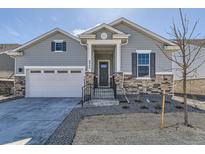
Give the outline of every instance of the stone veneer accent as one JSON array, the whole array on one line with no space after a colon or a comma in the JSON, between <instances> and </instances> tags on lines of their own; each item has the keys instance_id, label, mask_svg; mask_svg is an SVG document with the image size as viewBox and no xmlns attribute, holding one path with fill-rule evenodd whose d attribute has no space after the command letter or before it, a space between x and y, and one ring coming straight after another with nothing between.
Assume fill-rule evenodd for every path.
<instances>
[{"instance_id":1,"label":"stone veneer accent","mask_svg":"<svg viewBox=\"0 0 205 154\"><path fill-rule=\"evenodd\" d=\"M127 94L137 94L141 93L154 94L159 94L162 92L161 88L161 84L165 82L168 84L168 90L166 91L168 94L172 94L173 92L173 75L156 75L156 77L152 79L137 79L131 75L123 75L123 73L121 72L117 73L114 74L114 75L118 90L122 88L123 86L125 89Z\"/></svg>"},{"instance_id":2,"label":"stone veneer accent","mask_svg":"<svg viewBox=\"0 0 205 154\"><path fill-rule=\"evenodd\" d=\"M200 78L202 79L188 79L187 82L187 92L188 94L197 95L205 95L205 78ZM183 93L183 90L182 87L183 89L182 82L183 84L182 80L175 80L174 83L174 93Z\"/></svg>"},{"instance_id":3,"label":"stone veneer accent","mask_svg":"<svg viewBox=\"0 0 205 154\"><path fill-rule=\"evenodd\" d=\"M15 76L14 79L15 79L14 84L15 88L14 86L14 90L15 92L14 93L16 97L20 97L25 96L25 76Z\"/></svg>"},{"instance_id":4,"label":"stone veneer accent","mask_svg":"<svg viewBox=\"0 0 205 154\"><path fill-rule=\"evenodd\" d=\"M94 84L94 75L96 75L92 72L86 72L85 75L85 85L88 84Z\"/></svg>"},{"instance_id":5,"label":"stone veneer accent","mask_svg":"<svg viewBox=\"0 0 205 154\"><path fill-rule=\"evenodd\" d=\"M14 86L14 81L1 81L0 79L0 94L12 94L12 90Z\"/></svg>"}]
</instances>

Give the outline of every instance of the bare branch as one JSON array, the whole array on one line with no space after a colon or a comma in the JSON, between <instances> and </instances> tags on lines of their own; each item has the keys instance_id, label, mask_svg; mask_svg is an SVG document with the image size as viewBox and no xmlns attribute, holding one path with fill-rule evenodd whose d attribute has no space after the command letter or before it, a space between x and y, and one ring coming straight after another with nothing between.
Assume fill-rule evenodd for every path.
<instances>
[{"instance_id":1,"label":"bare branch","mask_svg":"<svg viewBox=\"0 0 205 154\"><path fill-rule=\"evenodd\" d=\"M201 63L194 68L187 72L186 75L187 75L195 71L202 66L205 62L205 61L204 59Z\"/></svg>"}]
</instances>

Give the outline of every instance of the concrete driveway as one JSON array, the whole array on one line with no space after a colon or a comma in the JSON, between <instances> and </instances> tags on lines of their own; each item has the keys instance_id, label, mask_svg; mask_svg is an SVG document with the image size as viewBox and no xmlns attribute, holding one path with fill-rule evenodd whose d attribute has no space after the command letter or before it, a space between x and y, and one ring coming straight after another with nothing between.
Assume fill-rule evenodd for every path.
<instances>
[{"instance_id":1,"label":"concrete driveway","mask_svg":"<svg viewBox=\"0 0 205 154\"><path fill-rule=\"evenodd\" d=\"M81 100L78 98L26 98L22 99L19 99L3 103L0 103L0 144L43 144L55 130L58 126L71 111L79 102Z\"/></svg>"}]
</instances>

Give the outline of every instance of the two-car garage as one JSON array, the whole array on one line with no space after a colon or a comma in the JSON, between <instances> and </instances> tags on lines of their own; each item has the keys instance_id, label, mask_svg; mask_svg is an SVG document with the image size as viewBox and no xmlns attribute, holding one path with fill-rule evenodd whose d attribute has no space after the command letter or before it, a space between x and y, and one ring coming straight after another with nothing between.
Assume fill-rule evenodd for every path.
<instances>
[{"instance_id":1,"label":"two-car garage","mask_svg":"<svg viewBox=\"0 0 205 154\"><path fill-rule=\"evenodd\" d=\"M81 89L84 83L84 78L85 68L80 66L75 67L71 67L67 66L68 67L27 67L25 68L26 72L26 97L81 97Z\"/></svg>"}]
</instances>

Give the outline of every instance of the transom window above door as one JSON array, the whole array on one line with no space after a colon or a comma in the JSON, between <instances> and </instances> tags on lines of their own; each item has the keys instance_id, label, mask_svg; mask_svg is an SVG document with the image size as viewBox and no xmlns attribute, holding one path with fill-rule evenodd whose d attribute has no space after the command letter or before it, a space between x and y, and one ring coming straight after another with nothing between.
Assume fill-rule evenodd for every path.
<instances>
[{"instance_id":1,"label":"transom window above door","mask_svg":"<svg viewBox=\"0 0 205 154\"><path fill-rule=\"evenodd\" d=\"M138 53L137 56L138 66L137 64L138 68L137 70L139 71L137 73L138 77L149 77L150 75L150 54L148 53Z\"/></svg>"}]
</instances>

